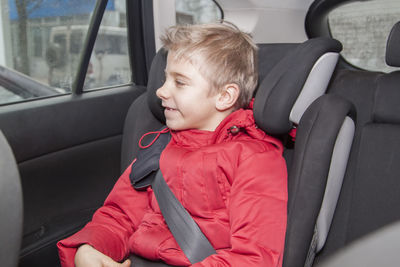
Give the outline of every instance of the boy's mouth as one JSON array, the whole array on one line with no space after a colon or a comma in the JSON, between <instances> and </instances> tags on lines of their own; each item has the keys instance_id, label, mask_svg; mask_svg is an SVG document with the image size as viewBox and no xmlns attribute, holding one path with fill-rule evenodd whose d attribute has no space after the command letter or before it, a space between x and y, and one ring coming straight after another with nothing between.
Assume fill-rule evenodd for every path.
<instances>
[{"instance_id":1,"label":"boy's mouth","mask_svg":"<svg viewBox=\"0 0 400 267\"><path fill-rule=\"evenodd\" d=\"M178 110L176 108L172 108L167 106L162 106L166 109L165 110L169 111L173 111Z\"/></svg>"}]
</instances>

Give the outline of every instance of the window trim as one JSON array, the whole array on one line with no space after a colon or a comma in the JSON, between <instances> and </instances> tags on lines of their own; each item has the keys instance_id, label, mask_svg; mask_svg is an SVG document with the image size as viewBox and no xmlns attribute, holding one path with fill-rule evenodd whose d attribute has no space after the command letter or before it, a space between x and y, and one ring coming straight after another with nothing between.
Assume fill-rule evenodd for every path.
<instances>
[{"instance_id":1,"label":"window trim","mask_svg":"<svg viewBox=\"0 0 400 267\"><path fill-rule=\"evenodd\" d=\"M333 38L331 34L328 17L330 11L336 8L341 5L347 4L351 2L365 2L370 0L315 0L311 5L306 15L305 22L305 30L308 38L322 37L326 37ZM342 54L339 54L339 59L338 63L337 68L343 68L353 70L364 70L364 69L352 64L343 57Z\"/></svg>"},{"instance_id":2,"label":"window trim","mask_svg":"<svg viewBox=\"0 0 400 267\"><path fill-rule=\"evenodd\" d=\"M225 15L223 10L221 6L216 0L212 0L218 8L221 14L221 18L220 20L221 22L224 21Z\"/></svg>"},{"instance_id":3,"label":"window trim","mask_svg":"<svg viewBox=\"0 0 400 267\"><path fill-rule=\"evenodd\" d=\"M82 48L83 54L81 55L74 81L71 87L72 95L79 95L83 93L83 88L85 80L87 70L89 65L90 59L94 46L99 29L108 1L109 0L98 0L97 2L90 21L87 34Z\"/></svg>"},{"instance_id":4,"label":"window trim","mask_svg":"<svg viewBox=\"0 0 400 267\"><path fill-rule=\"evenodd\" d=\"M321 37L321 36L328 37L332 37L330 32L328 20L328 16L329 12L340 5L355 1L361 1L359 0L315 0L311 5L306 15L305 22L305 30L308 38ZM360 0L363 1L369 1L367 0Z\"/></svg>"},{"instance_id":5,"label":"window trim","mask_svg":"<svg viewBox=\"0 0 400 267\"><path fill-rule=\"evenodd\" d=\"M4 87L7 90L19 96L24 96L28 98L20 101L15 101L0 103L0 106L4 106L16 103L19 103L37 99L44 98L52 97L60 95L65 95L66 93L59 92L58 90L54 88L41 83L19 72L4 66L0 66L0 86Z\"/></svg>"},{"instance_id":6,"label":"window trim","mask_svg":"<svg viewBox=\"0 0 400 267\"><path fill-rule=\"evenodd\" d=\"M156 53L154 31L153 8L153 0L126 0L128 40L128 45L129 57L132 74L132 80L139 85L146 85L148 80L148 75L152 60Z\"/></svg>"}]
</instances>

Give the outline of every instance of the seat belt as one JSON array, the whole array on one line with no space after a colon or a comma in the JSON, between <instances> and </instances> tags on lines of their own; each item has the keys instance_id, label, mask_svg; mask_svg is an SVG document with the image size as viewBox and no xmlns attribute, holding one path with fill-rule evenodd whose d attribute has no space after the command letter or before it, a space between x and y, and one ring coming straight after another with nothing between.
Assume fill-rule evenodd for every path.
<instances>
[{"instance_id":1,"label":"seat belt","mask_svg":"<svg viewBox=\"0 0 400 267\"><path fill-rule=\"evenodd\" d=\"M192 264L199 262L211 255L217 253L191 216L178 200L170 189L162 175L161 170L158 171L152 183L152 188L164 218L170 230L180 247L184 252L186 256Z\"/></svg>"},{"instance_id":2,"label":"seat belt","mask_svg":"<svg viewBox=\"0 0 400 267\"><path fill-rule=\"evenodd\" d=\"M160 208L162 214L171 232L181 249L192 264L199 262L211 255L217 253L191 216L175 196L167 184L159 168L159 161L161 153L170 140L170 132L166 133L161 133L157 139L152 145L145 149L141 149L138 154L135 162L132 166L130 177L133 187L137 190L142 190L151 185Z\"/></svg>"}]
</instances>

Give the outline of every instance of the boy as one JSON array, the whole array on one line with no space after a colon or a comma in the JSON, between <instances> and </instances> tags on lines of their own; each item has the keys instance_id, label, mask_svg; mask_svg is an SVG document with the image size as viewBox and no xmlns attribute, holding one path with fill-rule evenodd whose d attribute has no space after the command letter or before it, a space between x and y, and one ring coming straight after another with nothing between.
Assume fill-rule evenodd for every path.
<instances>
[{"instance_id":1,"label":"boy","mask_svg":"<svg viewBox=\"0 0 400 267\"><path fill-rule=\"evenodd\" d=\"M188 211L217 252L194 266L281 266L286 225L287 183L286 170L281 143L256 127L251 109L247 109L257 83L256 58L256 47L249 36L230 24L209 24L189 26L177 26L170 29L162 39L164 46L168 51L167 65L165 70L166 80L162 87L157 90L157 96L161 99L167 125L171 133L171 140L160 156L160 168L167 183L177 198ZM130 266L130 260L119 263L132 253L151 260L161 260L171 265L186 266L190 263L176 242L165 223L152 190L136 191L129 181L130 166L121 176L102 207L94 215L92 220L81 231L58 243L60 258L64 266L97 266Z\"/></svg>"}]
</instances>

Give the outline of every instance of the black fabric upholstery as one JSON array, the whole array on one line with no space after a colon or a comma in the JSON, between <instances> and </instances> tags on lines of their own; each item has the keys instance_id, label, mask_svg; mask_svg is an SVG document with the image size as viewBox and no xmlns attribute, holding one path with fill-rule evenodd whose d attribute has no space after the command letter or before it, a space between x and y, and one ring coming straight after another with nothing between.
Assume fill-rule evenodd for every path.
<instances>
[{"instance_id":1,"label":"black fabric upholstery","mask_svg":"<svg viewBox=\"0 0 400 267\"><path fill-rule=\"evenodd\" d=\"M371 113L373 108L375 93L375 89L378 85L378 81L383 73L355 70L348 70L338 70L334 75L328 90L328 94L337 94L347 99L355 105L357 112L357 124L360 127L371 120ZM361 129L358 126L357 130Z\"/></svg>"},{"instance_id":2,"label":"black fabric upholstery","mask_svg":"<svg viewBox=\"0 0 400 267\"><path fill-rule=\"evenodd\" d=\"M254 105L254 116L258 125L265 131L271 134L276 135L287 133L292 127L292 123L289 119L290 112L313 66L320 56L327 52L340 52L342 48L341 44L337 40L322 37L309 40L299 45L292 51L285 56L268 74L262 81L256 94Z\"/></svg>"},{"instance_id":3,"label":"black fabric upholstery","mask_svg":"<svg viewBox=\"0 0 400 267\"><path fill-rule=\"evenodd\" d=\"M154 58L151 66L150 71L149 80L147 86L147 94L148 92L147 98L148 104L153 115L161 122L165 124L165 118L163 109L161 105L161 100L156 96L156 92L158 88L159 88L163 85L165 78L165 71L167 59L167 51L164 49L160 49Z\"/></svg>"},{"instance_id":4,"label":"black fabric upholstery","mask_svg":"<svg viewBox=\"0 0 400 267\"><path fill-rule=\"evenodd\" d=\"M121 156L121 171L124 171L126 169L136 156L139 149L138 142L141 137L145 133L159 129L164 125L159 119L154 116L154 112L151 112L148 103L147 99L150 92L146 92L137 99L133 103L129 109L125 122L123 133L122 147ZM158 109L157 108L153 108L153 111ZM154 102L153 105L157 105Z\"/></svg>"},{"instance_id":5,"label":"black fabric upholstery","mask_svg":"<svg viewBox=\"0 0 400 267\"><path fill-rule=\"evenodd\" d=\"M348 229L348 242L356 239L387 224L400 219L400 214L397 209L400 205L400 137L400 125L380 124L373 123L365 126L362 134L357 164L357 170L354 181L351 210L351 218Z\"/></svg>"},{"instance_id":6,"label":"black fabric upholstery","mask_svg":"<svg viewBox=\"0 0 400 267\"><path fill-rule=\"evenodd\" d=\"M17 266L20 246L21 245L23 216L22 199L22 193L19 175L15 159L10 147L1 131L0 132L0 215L0 235L1 245L0 252L1 266L8 267L13 267Z\"/></svg>"},{"instance_id":7,"label":"black fabric upholstery","mask_svg":"<svg viewBox=\"0 0 400 267\"><path fill-rule=\"evenodd\" d=\"M320 209L325 190L326 182L328 175L331 157L338 133L346 116L354 111L351 103L338 96L330 95L324 95L315 101L307 110L301 120L297 131L296 140L292 162L292 165L289 169L288 186L288 222L286 236L284 259L284 266L293 267L304 265L313 234L315 225Z\"/></svg>"},{"instance_id":8,"label":"black fabric upholstery","mask_svg":"<svg viewBox=\"0 0 400 267\"><path fill-rule=\"evenodd\" d=\"M374 107L372 115L372 121L379 123L387 123L400 124L400 90L399 86L400 78L400 72L394 72L389 74L381 76L378 82L375 95L375 100Z\"/></svg>"},{"instance_id":9,"label":"black fabric upholstery","mask_svg":"<svg viewBox=\"0 0 400 267\"><path fill-rule=\"evenodd\" d=\"M260 84L267 75L286 54L295 49L300 43L274 43L272 44L258 44L258 69L259 75L258 84Z\"/></svg>"},{"instance_id":10,"label":"black fabric upholstery","mask_svg":"<svg viewBox=\"0 0 400 267\"><path fill-rule=\"evenodd\" d=\"M337 205L331 227L330 232L335 234L329 234L325 245L323 249L316 259L317 262L346 244L348 223L350 219L350 211L352 199L353 187L353 178L356 172L356 167L354 163L357 161L362 129L365 124L371 121L371 117L374 101L375 89L377 85L377 81L382 73L364 71L348 70L338 70L334 76L328 89L328 94L340 95L354 104L357 114L355 135L345 177L343 183L341 193Z\"/></svg>"},{"instance_id":11,"label":"black fabric upholstery","mask_svg":"<svg viewBox=\"0 0 400 267\"><path fill-rule=\"evenodd\" d=\"M387 65L395 67L400 67L400 22L397 22L392 28L387 41L386 52L386 61Z\"/></svg>"}]
</instances>

